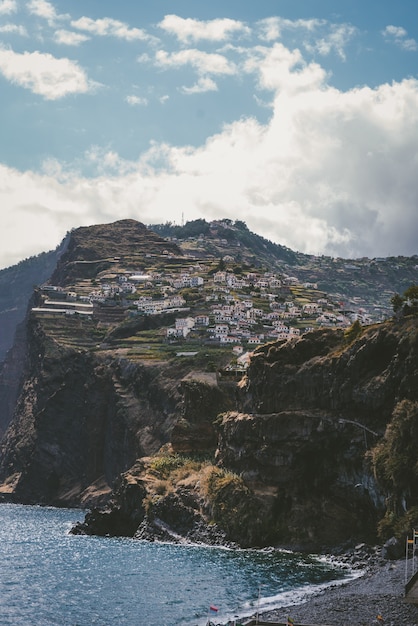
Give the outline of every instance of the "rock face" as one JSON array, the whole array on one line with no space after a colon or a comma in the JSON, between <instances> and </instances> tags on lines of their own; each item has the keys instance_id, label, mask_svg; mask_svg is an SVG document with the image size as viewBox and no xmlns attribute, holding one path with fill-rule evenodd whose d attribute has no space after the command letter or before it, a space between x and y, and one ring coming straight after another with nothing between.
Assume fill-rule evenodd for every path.
<instances>
[{"instance_id":1,"label":"rock face","mask_svg":"<svg viewBox=\"0 0 418 626\"><path fill-rule=\"evenodd\" d=\"M390 511L391 493L373 456L388 436L394 415L405 402L415 411L418 406L418 325L416 317L397 322L390 322L367 329L352 342L340 331L317 331L294 342L268 344L255 352L246 376L240 383L237 402L239 410L226 411L215 422L218 435L215 468L201 470L198 479L187 482L174 478L168 493L147 488L153 505L138 518L137 536L208 541L231 541L244 546L274 544L316 550L361 540L376 541L378 525ZM416 475L411 470L410 478L396 494L399 501L408 498L409 512L418 504L413 487ZM87 528L102 528L103 516L96 510L94 519L86 520ZM172 432L181 431L181 450L186 446L186 429L177 425ZM118 510L120 491L112 506L102 513L106 518L114 506ZM203 531L213 523L218 531L213 537ZM191 449L195 444L195 436L188 441Z\"/></svg>"},{"instance_id":2,"label":"rock face","mask_svg":"<svg viewBox=\"0 0 418 626\"><path fill-rule=\"evenodd\" d=\"M13 495L14 500L26 503L39 503L70 506L95 504L110 494L110 487L119 475L130 467L138 458L152 454L169 441L172 430L182 413L182 401L188 395L181 392L182 367L160 364L154 366L131 362L127 359L64 347L45 337L37 321L33 318L28 325L28 344L30 348L27 364L27 372L19 398L14 418L2 441L0 468L1 492ZM192 416L193 430L202 450L207 448L207 441L213 446L215 435L210 419L201 411L200 420ZM213 409L219 406L219 390L202 387L209 417L213 416ZM188 424L186 415L181 422ZM199 409L204 412L204 402Z\"/></svg>"},{"instance_id":3,"label":"rock face","mask_svg":"<svg viewBox=\"0 0 418 626\"><path fill-rule=\"evenodd\" d=\"M20 323L16 329L13 347L8 352L5 360L0 368L0 441L3 436L12 418L20 389L20 385L22 376L22 369L23 365L26 361L27 345L27 331L25 323Z\"/></svg>"},{"instance_id":4,"label":"rock face","mask_svg":"<svg viewBox=\"0 0 418 626\"><path fill-rule=\"evenodd\" d=\"M306 549L321 549L346 542L386 539L418 524L418 467L415 459L418 440L418 318L413 315L362 329L313 331L296 340L270 343L254 351L248 370L239 383L203 368L210 362L177 357L165 359L148 345L147 360L132 348L168 324L165 316L135 316L111 323L118 316L102 312L95 320L85 316L29 315L0 374L0 497L19 502L93 508L76 532L236 544L243 546L281 545ZM50 282L70 290L73 284L89 293L98 275L103 282L107 273L117 271L125 275L151 254L158 270L170 258L175 265L181 258L181 251L134 221L125 220L112 226L76 230L71 236Z\"/></svg>"},{"instance_id":5,"label":"rock face","mask_svg":"<svg viewBox=\"0 0 418 626\"><path fill-rule=\"evenodd\" d=\"M69 240L68 235L56 250L41 254L23 261L14 266L0 270L0 364L13 345L16 327L24 321L27 310L28 303L32 295L34 285L39 285L48 280L55 268L58 260L65 250Z\"/></svg>"},{"instance_id":6,"label":"rock face","mask_svg":"<svg viewBox=\"0 0 418 626\"><path fill-rule=\"evenodd\" d=\"M346 539L375 538L378 521L385 512L387 492L377 480L372 451L382 438L397 406L406 399L415 407L418 399L418 328L416 319L411 318L399 322L391 322L370 328L349 345L345 345L343 333L327 331L312 333L293 343L275 344L261 348L255 353L241 389L241 413L227 413L219 425L218 464L238 472L260 498L270 500L269 514L281 540L303 545L330 545Z\"/></svg>"}]
</instances>

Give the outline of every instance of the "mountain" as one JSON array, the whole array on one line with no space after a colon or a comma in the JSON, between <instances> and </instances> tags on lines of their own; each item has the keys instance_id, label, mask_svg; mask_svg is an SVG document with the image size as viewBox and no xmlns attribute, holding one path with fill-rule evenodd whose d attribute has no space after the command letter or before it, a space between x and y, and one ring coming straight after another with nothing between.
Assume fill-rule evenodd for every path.
<instances>
[{"instance_id":1,"label":"mountain","mask_svg":"<svg viewBox=\"0 0 418 626\"><path fill-rule=\"evenodd\" d=\"M186 223L183 227L169 224L149 226L156 232L177 242L185 251L197 256L222 257L226 255L232 256L236 263L258 268L263 267L295 277L301 284L315 284L318 292L322 292L333 301L340 304L340 308L356 311L363 309L376 321L380 321L391 315L392 309L390 300L394 293L402 293L412 284L418 284L418 254L411 257L364 258L356 259L309 255L293 251L283 246L274 243L250 231L243 221L222 220L210 222L201 219Z\"/></svg>"},{"instance_id":2,"label":"mountain","mask_svg":"<svg viewBox=\"0 0 418 626\"><path fill-rule=\"evenodd\" d=\"M167 250L174 246L175 255L191 256L202 261L230 257L233 262L228 264L232 271L271 270L294 278L301 284L315 285L319 299L322 293L342 309L354 312L363 311L374 321L379 321L392 315L391 297L396 293L402 294L411 284L418 284L418 256L371 259L365 258L352 260L302 254L268 240L250 231L243 221L220 220L211 222L199 219L180 226L169 223L152 225L146 229L133 220L122 220L123 229L118 229L119 242L112 240L112 225L107 224L73 230L56 250L27 259L12 267L0 270L0 317L2 332L0 336L0 364L13 342L13 338L17 325L24 319L29 301L35 287L47 282L65 285L67 279L69 283L78 277L73 273L78 271L88 279L90 273L93 277L105 268L116 267L115 244L120 244L118 249L129 253L133 269L141 262L141 256L135 258L135 238L145 237ZM71 240L73 262L67 268L64 260L57 269L57 262ZM62 270L68 272L67 278L59 274ZM158 234L160 243L155 238Z\"/></svg>"},{"instance_id":3,"label":"mountain","mask_svg":"<svg viewBox=\"0 0 418 626\"><path fill-rule=\"evenodd\" d=\"M25 260L15 265L0 271L0 325L1 329L0 338L0 363L2 362L7 352L12 347L15 330L18 324L24 320L29 300L33 292L34 287L47 281L56 267L57 261L65 249L68 240L67 236L56 250L43 253Z\"/></svg>"},{"instance_id":4,"label":"mountain","mask_svg":"<svg viewBox=\"0 0 418 626\"><path fill-rule=\"evenodd\" d=\"M151 229L131 219L72 231L48 281L35 287L26 318L0 371L0 493L4 500L55 505L94 507L76 532L199 540L246 545L276 544L315 548L350 540L371 539L401 532L418 517L414 453L418 379L418 332L415 306L405 307L382 323L359 323L366 315L365 306L343 307L312 281L301 282L313 268L329 266L339 276L351 276L350 299L364 287L358 276L370 275L394 290L385 295L387 311L396 287L415 275L416 259L375 261L378 270L373 274L371 262L352 262L299 255L250 233L242 222L191 223L196 232ZM380 270L380 262L395 268L387 277ZM371 285L371 304L378 291Z\"/></svg>"}]
</instances>

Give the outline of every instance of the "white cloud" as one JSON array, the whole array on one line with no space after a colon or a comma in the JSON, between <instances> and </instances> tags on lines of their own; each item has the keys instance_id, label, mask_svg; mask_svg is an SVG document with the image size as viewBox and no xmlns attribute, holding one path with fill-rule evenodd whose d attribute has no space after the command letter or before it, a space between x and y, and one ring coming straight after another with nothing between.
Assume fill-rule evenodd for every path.
<instances>
[{"instance_id":1,"label":"white cloud","mask_svg":"<svg viewBox=\"0 0 418 626\"><path fill-rule=\"evenodd\" d=\"M143 53L137 57L137 62L142 63L151 63L152 61L152 60L148 53Z\"/></svg>"},{"instance_id":2,"label":"white cloud","mask_svg":"<svg viewBox=\"0 0 418 626\"><path fill-rule=\"evenodd\" d=\"M199 74L203 74L207 73L221 75L232 75L236 73L237 69L234 63L230 62L225 56L217 53L208 53L195 49L188 49L173 53L168 53L162 50L157 51L155 58L157 66L168 68L168 67L179 68L186 65L192 66Z\"/></svg>"},{"instance_id":3,"label":"white cloud","mask_svg":"<svg viewBox=\"0 0 418 626\"><path fill-rule=\"evenodd\" d=\"M358 31L355 27L350 24L334 24L322 19L302 19L292 20L279 17L271 17L258 21L259 38L268 42L280 39L285 32L299 32L303 38L303 47L311 53L317 53L323 56L329 55L331 52L335 52L341 58L345 61L345 47L352 39Z\"/></svg>"},{"instance_id":4,"label":"white cloud","mask_svg":"<svg viewBox=\"0 0 418 626\"><path fill-rule=\"evenodd\" d=\"M48 100L55 100L76 93L85 93L91 90L94 86L88 79L83 69L74 62L66 58L58 59L47 53L33 52L15 53L12 49L0 49L0 71L6 79L39 95Z\"/></svg>"},{"instance_id":5,"label":"white cloud","mask_svg":"<svg viewBox=\"0 0 418 626\"><path fill-rule=\"evenodd\" d=\"M55 24L58 20L67 19L70 17L67 15L61 15L57 14L56 10L53 4L45 0L32 0L27 4L27 8L31 14L44 19L51 25Z\"/></svg>"},{"instance_id":6,"label":"white cloud","mask_svg":"<svg viewBox=\"0 0 418 626\"><path fill-rule=\"evenodd\" d=\"M201 77L196 84L191 87L187 87L183 86L181 89L182 92L188 95L207 92L210 91L217 91L218 89L217 84L211 78L207 77Z\"/></svg>"},{"instance_id":7,"label":"white cloud","mask_svg":"<svg viewBox=\"0 0 418 626\"><path fill-rule=\"evenodd\" d=\"M148 102L147 98L134 95L128 95L126 98L126 102L131 106L145 106L149 103Z\"/></svg>"},{"instance_id":8,"label":"white cloud","mask_svg":"<svg viewBox=\"0 0 418 626\"><path fill-rule=\"evenodd\" d=\"M61 30L56 31L54 35L54 41L59 44L74 46L77 46L84 42L89 40L90 38L83 34L70 31L63 29L59 29Z\"/></svg>"},{"instance_id":9,"label":"white cloud","mask_svg":"<svg viewBox=\"0 0 418 626\"><path fill-rule=\"evenodd\" d=\"M309 91L323 84L326 78L326 74L322 67L315 63L306 63L300 51L296 49L292 51L280 43L276 43L271 47L264 47L260 46L252 49L244 66L245 71L255 73L258 77L260 87L264 89L290 92L299 91Z\"/></svg>"},{"instance_id":10,"label":"white cloud","mask_svg":"<svg viewBox=\"0 0 418 626\"><path fill-rule=\"evenodd\" d=\"M236 33L241 34L248 35L251 31L243 22L227 18L205 21L189 18L183 18L173 14L165 16L163 20L159 23L159 27L169 33L174 35L183 43L196 42L200 40L207 40L215 42L224 41Z\"/></svg>"},{"instance_id":11,"label":"white cloud","mask_svg":"<svg viewBox=\"0 0 418 626\"><path fill-rule=\"evenodd\" d=\"M294 31L297 30L312 32L321 26L322 26L328 23L324 20L316 19L317 18L292 20L276 16L263 19L257 23L260 39L267 41L273 41L279 39L282 35L283 31L288 30Z\"/></svg>"},{"instance_id":12,"label":"white cloud","mask_svg":"<svg viewBox=\"0 0 418 626\"><path fill-rule=\"evenodd\" d=\"M111 36L128 41L143 41L154 42L158 40L145 32L144 30L136 28L131 28L126 24L120 21L110 18L103 18L95 20L88 17L83 17L79 19L71 22L72 27L85 31L98 36Z\"/></svg>"},{"instance_id":13,"label":"white cloud","mask_svg":"<svg viewBox=\"0 0 418 626\"><path fill-rule=\"evenodd\" d=\"M406 36L407 35L407 31L402 27L391 25L389 25L384 29L383 34L384 36L388 36L398 38L402 38Z\"/></svg>"},{"instance_id":14,"label":"white cloud","mask_svg":"<svg viewBox=\"0 0 418 626\"><path fill-rule=\"evenodd\" d=\"M16 34L22 36L26 36L28 35L27 31L25 27L21 25L11 24L6 24L0 27L0 33L9 34Z\"/></svg>"},{"instance_id":15,"label":"white cloud","mask_svg":"<svg viewBox=\"0 0 418 626\"><path fill-rule=\"evenodd\" d=\"M262 20L258 22L259 32L259 37L264 41L268 41L268 42L276 40L280 38L281 34L280 21L280 17L270 17Z\"/></svg>"},{"instance_id":16,"label":"white cloud","mask_svg":"<svg viewBox=\"0 0 418 626\"><path fill-rule=\"evenodd\" d=\"M414 51L418 50L418 43L415 39L411 38L407 38L409 39L404 39L401 44L401 47L406 50L410 51Z\"/></svg>"},{"instance_id":17,"label":"white cloud","mask_svg":"<svg viewBox=\"0 0 418 626\"><path fill-rule=\"evenodd\" d=\"M272 116L264 125L252 118L236 120L198 147L175 147L155 143L137 162L124 161L113 149L92 148L85 158L96 170L96 177L88 179L49 163L43 175L0 167L0 266L33 253L51 249L71 227L131 217L146 223L180 220L182 211L188 220L202 217L208 220L225 217L244 220L253 231L296 250L345 256L380 256L417 253L418 227L416 174L418 167L418 81L413 79L381 85L374 89L365 87L342 91L328 86L326 73L318 64L307 64L299 50L290 51L278 42L271 48L258 47L247 63L247 69L256 75L261 86L273 92Z\"/></svg>"},{"instance_id":18,"label":"white cloud","mask_svg":"<svg viewBox=\"0 0 418 626\"><path fill-rule=\"evenodd\" d=\"M393 41L396 45L402 49L409 51L414 51L418 50L418 43L415 39L411 38L407 38L408 33L405 28L399 26L389 25L382 31L383 36L388 40Z\"/></svg>"},{"instance_id":19,"label":"white cloud","mask_svg":"<svg viewBox=\"0 0 418 626\"><path fill-rule=\"evenodd\" d=\"M10 168L0 165L0 199L9 210L3 210L1 216L0 241L0 266L5 266L13 264L24 258L42 251L49 250L62 239L72 219L71 214L75 211L72 206L67 208L67 220L63 219L64 204L63 206L62 188L51 176L43 177L30 172L22 173ZM75 218L81 217L76 210Z\"/></svg>"},{"instance_id":20,"label":"white cloud","mask_svg":"<svg viewBox=\"0 0 418 626\"><path fill-rule=\"evenodd\" d=\"M345 47L357 32L356 28L350 25L342 24L344 25L332 25L329 32L324 36L318 39L312 44L306 43L305 46L307 50L316 51L323 56L327 56L334 51L342 60L346 60Z\"/></svg>"},{"instance_id":21,"label":"white cloud","mask_svg":"<svg viewBox=\"0 0 418 626\"><path fill-rule=\"evenodd\" d=\"M13 13L17 12L17 1L15 0L2 0L0 3L0 15L9 15Z\"/></svg>"},{"instance_id":22,"label":"white cloud","mask_svg":"<svg viewBox=\"0 0 418 626\"><path fill-rule=\"evenodd\" d=\"M117 178L123 181L123 177L133 171L137 170L136 164L120 157L114 150L108 149L104 149L99 146L92 146L84 155L86 161L93 165L100 176L113 177L117 187ZM64 182L66 183L72 178L67 176L61 170L57 176Z\"/></svg>"}]
</instances>

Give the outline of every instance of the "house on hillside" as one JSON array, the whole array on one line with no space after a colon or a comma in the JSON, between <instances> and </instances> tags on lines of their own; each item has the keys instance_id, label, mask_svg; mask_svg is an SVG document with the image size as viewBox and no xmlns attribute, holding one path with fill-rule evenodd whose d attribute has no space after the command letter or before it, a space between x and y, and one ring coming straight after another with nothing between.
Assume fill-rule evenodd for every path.
<instances>
[{"instance_id":1,"label":"house on hillside","mask_svg":"<svg viewBox=\"0 0 418 626\"><path fill-rule=\"evenodd\" d=\"M217 324L215 325L214 334L215 338L219 339L224 336L227 336L229 332L229 326L226 324Z\"/></svg>"},{"instance_id":2,"label":"house on hillside","mask_svg":"<svg viewBox=\"0 0 418 626\"><path fill-rule=\"evenodd\" d=\"M209 326L210 320L209 316L205 315L198 315L194 317L196 326L205 326L205 327Z\"/></svg>"},{"instance_id":3,"label":"house on hillside","mask_svg":"<svg viewBox=\"0 0 418 626\"><path fill-rule=\"evenodd\" d=\"M263 334L258 334L260 335L255 335L250 337L248 340L248 344L251 345L262 345L265 341L265 335Z\"/></svg>"}]
</instances>

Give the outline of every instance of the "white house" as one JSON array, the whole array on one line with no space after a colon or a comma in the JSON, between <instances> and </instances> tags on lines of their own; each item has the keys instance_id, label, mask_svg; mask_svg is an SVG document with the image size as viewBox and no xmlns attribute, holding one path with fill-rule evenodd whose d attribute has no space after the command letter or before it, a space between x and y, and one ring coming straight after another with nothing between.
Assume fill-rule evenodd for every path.
<instances>
[{"instance_id":1,"label":"white house","mask_svg":"<svg viewBox=\"0 0 418 626\"><path fill-rule=\"evenodd\" d=\"M265 342L264 341L265 338L264 335L254 335L248 339L248 344L253 345L260 345Z\"/></svg>"},{"instance_id":2,"label":"white house","mask_svg":"<svg viewBox=\"0 0 418 626\"><path fill-rule=\"evenodd\" d=\"M229 332L229 326L226 324L216 324L215 327L214 333L216 337L226 336Z\"/></svg>"},{"instance_id":3,"label":"white house","mask_svg":"<svg viewBox=\"0 0 418 626\"><path fill-rule=\"evenodd\" d=\"M214 283L225 283L226 281L226 272L222 271L219 271L214 274L213 279Z\"/></svg>"},{"instance_id":4,"label":"white house","mask_svg":"<svg viewBox=\"0 0 418 626\"><path fill-rule=\"evenodd\" d=\"M195 321L192 317L188 317L186 318L177 318L175 322L175 325L177 329L188 329L189 332L195 325Z\"/></svg>"},{"instance_id":5,"label":"white house","mask_svg":"<svg viewBox=\"0 0 418 626\"><path fill-rule=\"evenodd\" d=\"M190 286L193 287L199 287L203 285L204 283L204 279L200 276L192 276L190 279Z\"/></svg>"},{"instance_id":6,"label":"white house","mask_svg":"<svg viewBox=\"0 0 418 626\"><path fill-rule=\"evenodd\" d=\"M195 322L197 326L208 326L210 321L209 316L205 315L197 315L195 318Z\"/></svg>"},{"instance_id":7,"label":"white house","mask_svg":"<svg viewBox=\"0 0 418 626\"><path fill-rule=\"evenodd\" d=\"M222 344L227 344L240 343L240 338L230 335L223 335L219 337L221 345Z\"/></svg>"}]
</instances>

